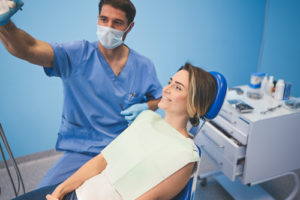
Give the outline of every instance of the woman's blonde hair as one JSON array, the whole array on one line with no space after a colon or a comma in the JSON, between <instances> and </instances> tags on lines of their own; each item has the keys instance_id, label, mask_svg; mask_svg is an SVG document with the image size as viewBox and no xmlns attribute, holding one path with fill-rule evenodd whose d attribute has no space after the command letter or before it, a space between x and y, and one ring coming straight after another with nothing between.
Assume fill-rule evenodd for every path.
<instances>
[{"instance_id":1,"label":"woman's blonde hair","mask_svg":"<svg viewBox=\"0 0 300 200\"><path fill-rule=\"evenodd\" d=\"M216 92L216 82L215 78L211 74L200 68L194 66L189 63L186 63L185 65L181 67L178 71L183 70L185 70L189 72L189 86L188 93L187 110L190 121L193 126L198 126L200 117L204 116L212 104L215 98Z\"/></svg>"}]
</instances>

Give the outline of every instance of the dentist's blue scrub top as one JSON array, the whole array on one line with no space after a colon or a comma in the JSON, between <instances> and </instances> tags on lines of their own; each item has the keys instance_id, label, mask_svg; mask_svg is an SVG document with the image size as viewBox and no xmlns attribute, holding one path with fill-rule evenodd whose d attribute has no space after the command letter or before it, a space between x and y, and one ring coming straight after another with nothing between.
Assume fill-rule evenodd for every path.
<instances>
[{"instance_id":1,"label":"dentist's blue scrub top","mask_svg":"<svg viewBox=\"0 0 300 200\"><path fill-rule=\"evenodd\" d=\"M128 123L120 113L122 108L125 109L134 104L148 101L148 100L160 98L162 94L162 89L157 77L153 63L147 58L130 49L130 51L127 62L119 76L115 75L98 48L98 42L91 43L87 41L76 41L62 44L50 44L53 48L55 57L52 68L44 68L45 72L48 76L56 76L62 78L64 93L64 101L61 125L58 134L56 149L89 154L97 154L127 127Z\"/></svg>"}]
</instances>

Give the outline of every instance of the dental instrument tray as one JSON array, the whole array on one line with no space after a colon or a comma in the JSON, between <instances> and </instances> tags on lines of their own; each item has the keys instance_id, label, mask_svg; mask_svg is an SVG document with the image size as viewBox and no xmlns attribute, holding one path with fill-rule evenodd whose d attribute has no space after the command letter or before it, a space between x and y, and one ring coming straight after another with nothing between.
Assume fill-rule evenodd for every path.
<instances>
[{"instance_id":1,"label":"dental instrument tray","mask_svg":"<svg viewBox=\"0 0 300 200\"><path fill-rule=\"evenodd\" d=\"M253 107L243 101L239 99L229 99L226 101L230 104L237 110L241 113L251 113L254 109Z\"/></svg>"}]
</instances>

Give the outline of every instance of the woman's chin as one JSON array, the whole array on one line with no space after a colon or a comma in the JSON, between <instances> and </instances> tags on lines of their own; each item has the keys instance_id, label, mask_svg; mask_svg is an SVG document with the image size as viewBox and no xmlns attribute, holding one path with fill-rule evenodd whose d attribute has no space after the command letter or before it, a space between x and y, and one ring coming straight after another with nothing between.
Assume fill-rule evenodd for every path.
<instances>
[{"instance_id":1,"label":"woman's chin","mask_svg":"<svg viewBox=\"0 0 300 200\"><path fill-rule=\"evenodd\" d=\"M162 101L161 100L158 104L158 108L163 109L161 110L165 110L166 106L164 102Z\"/></svg>"}]
</instances>

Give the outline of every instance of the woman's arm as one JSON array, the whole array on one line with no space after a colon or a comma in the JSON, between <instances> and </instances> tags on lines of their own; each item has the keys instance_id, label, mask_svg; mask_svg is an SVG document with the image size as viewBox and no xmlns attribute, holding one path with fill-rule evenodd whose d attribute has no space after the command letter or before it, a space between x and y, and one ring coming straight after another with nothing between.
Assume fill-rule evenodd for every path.
<instances>
[{"instance_id":1,"label":"woman's arm","mask_svg":"<svg viewBox=\"0 0 300 200\"><path fill-rule=\"evenodd\" d=\"M198 163L192 163L188 164L173 174L150 190L145 193L136 200L162 200L171 199L175 196L183 189L190 179L191 177L194 166Z\"/></svg>"},{"instance_id":2,"label":"woman's arm","mask_svg":"<svg viewBox=\"0 0 300 200\"><path fill-rule=\"evenodd\" d=\"M100 154L90 160L86 163L77 171L70 177L65 181L59 185L57 187L51 195L47 195L47 200L55 199L55 198L60 200L68 193L73 191L79 187L83 182L92 177L102 172L105 168L107 164L105 159L102 154Z\"/></svg>"}]
</instances>

